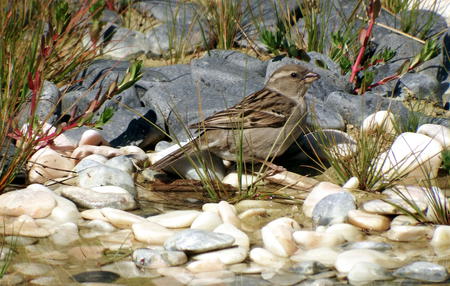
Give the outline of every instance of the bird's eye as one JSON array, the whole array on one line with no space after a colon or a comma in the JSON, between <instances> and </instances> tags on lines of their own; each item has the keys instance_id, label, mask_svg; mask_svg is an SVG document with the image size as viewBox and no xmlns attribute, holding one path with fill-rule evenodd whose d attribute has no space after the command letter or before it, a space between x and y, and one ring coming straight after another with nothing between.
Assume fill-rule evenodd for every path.
<instances>
[{"instance_id":1,"label":"bird's eye","mask_svg":"<svg viewBox=\"0 0 450 286\"><path fill-rule=\"evenodd\" d=\"M293 72L290 74L292 78L294 78L298 77L298 74L295 72Z\"/></svg>"}]
</instances>

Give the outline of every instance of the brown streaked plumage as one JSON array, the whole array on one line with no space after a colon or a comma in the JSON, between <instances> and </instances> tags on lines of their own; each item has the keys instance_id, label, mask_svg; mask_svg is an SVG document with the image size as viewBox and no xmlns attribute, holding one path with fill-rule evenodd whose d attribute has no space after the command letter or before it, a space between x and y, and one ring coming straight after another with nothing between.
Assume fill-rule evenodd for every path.
<instances>
[{"instance_id":1,"label":"brown streaked plumage","mask_svg":"<svg viewBox=\"0 0 450 286\"><path fill-rule=\"evenodd\" d=\"M206 149L224 159L235 161L237 152L240 146L238 137L242 138L242 147L244 160L265 160L270 157L276 157L284 153L287 149L302 132L302 123L306 115L307 109L303 97L311 83L319 78L319 75L300 65L290 64L277 69L271 76L263 89L247 96L239 103L225 110L218 112L202 121L188 127L194 128L201 132L199 136L188 144L173 152L153 164L152 168L157 169L165 168L182 156L191 154L193 151Z\"/></svg>"}]
</instances>

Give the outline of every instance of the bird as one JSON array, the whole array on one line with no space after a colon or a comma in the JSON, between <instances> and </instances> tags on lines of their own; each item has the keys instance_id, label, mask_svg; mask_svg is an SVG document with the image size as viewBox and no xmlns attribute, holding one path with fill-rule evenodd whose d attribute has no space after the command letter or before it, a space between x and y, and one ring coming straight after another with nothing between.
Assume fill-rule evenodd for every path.
<instances>
[{"instance_id":1,"label":"bird","mask_svg":"<svg viewBox=\"0 0 450 286\"><path fill-rule=\"evenodd\" d=\"M303 98L311 83L321 78L318 74L299 64L287 64L275 70L269 78L266 84L262 89L247 96L239 103L222 111L216 113L197 123L190 125L189 129L196 129L199 135L190 142L155 162L150 168L157 170L164 169L183 156L188 156L198 151L207 150L225 160L237 161L239 151L244 162L256 161L266 163L270 167L274 166L267 160L282 155L287 149L303 132L303 127L307 112L307 105Z\"/></svg>"}]
</instances>

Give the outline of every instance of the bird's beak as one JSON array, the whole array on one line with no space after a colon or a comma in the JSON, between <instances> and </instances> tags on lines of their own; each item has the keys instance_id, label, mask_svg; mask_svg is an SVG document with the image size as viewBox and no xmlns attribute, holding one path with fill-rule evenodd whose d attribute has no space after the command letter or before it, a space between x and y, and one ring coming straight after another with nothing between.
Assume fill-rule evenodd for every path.
<instances>
[{"instance_id":1,"label":"bird's beak","mask_svg":"<svg viewBox=\"0 0 450 286\"><path fill-rule=\"evenodd\" d=\"M305 82L310 83L318 79L320 79L320 75L316 73L312 72L308 72L304 77Z\"/></svg>"}]
</instances>

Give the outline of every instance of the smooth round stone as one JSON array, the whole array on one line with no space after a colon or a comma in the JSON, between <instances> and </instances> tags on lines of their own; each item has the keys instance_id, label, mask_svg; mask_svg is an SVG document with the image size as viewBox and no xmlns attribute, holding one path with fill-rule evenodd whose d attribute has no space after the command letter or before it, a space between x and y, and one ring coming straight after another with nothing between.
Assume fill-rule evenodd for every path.
<instances>
[{"instance_id":1,"label":"smooth round stone","mask_svg":"<svg viewBox=\"0 0 450 286\"><path fill-rule=\"evenodd\" d=\"M298 286L332 286L336 285L336 281L330 279L324 278L319 278L321 279L307 280L302 282L297 285Z\"/></svg>"},{"instance_id":2,"label":"smooth round stone","mask_svg":"<svg viewBox=\"0 0 450 286\"><path fill-rule=\"evenodd\" d=\"M224 270L226 269L226 266L221 261L216 259L217 260L201 260L190 262L186 267L186 269L194 273L204 272L208 272Z\"/></svg>"},{"instance_id":3,"label":"smooth round stone","mask_svg":"<svg viewBox=\"0 0 450 286\"><path fill-rule=\"evenodd\" d=\"M90 209L88 210L82 211L80 214L83 219L90 220L100 220L108 222L107 221L108 219L104 216L101 209Z\"/></svg>"},{"instance_id":4,"label":"smooth round stone","mask_svg":"<svg viewBox=\"0 0 450 286\"><path fill-rule=\"evenodd\" d=\"M174 250L185 251L193 253L199 253L226 248L232 246L234 242L234 238L227 234L213 232L209 232L202 230L188 229L176 233L171 237L164 242L164 247L169 250Z\"/></svg>"},{"instance_id":5,"label":"smooth round stone","mask_svg":"<svg viewBox=\"0 0 450 286\"><path fill-rule=\"evenodd\" d=\"M0 279L0 285L11 285L11 286L15 285L19 285L24 282L24 278L20 275L17 273L12 273L10 274L6 274L1 278Z\"/></svg>"},{"instance_id":6,"label":"smooth round stone","mask_svg":"<svg viewBox=\"0 0 450 286\"><path fill-rule=\"evenodd\" d=\"M27 215L33 218L41 218L49 216L56 205L56 202L53 195L50 193L45 191L25 189L3 193L0 197L0 215L15 216Z\"/></svg>"},{"instance_id":7,"label":"smooth round stone","mask_svg":"<svg viewBox=\"0 0 450 286\"><path fill-rule=\"evenodd\" d=\"M318 202L328 195L340 192L344 191L343 190L340 186L327 182L321 182L315 186L311 191L305 200L303 206L303 210L304 214L308 217L312 217L313 213L313 210Z\"/></svg>"},{"instance_id":8,"label":"smooth round stone","mask_svg":"<svg viewBox=\"0 0 450 286\"><path fill-rule=\"evenodd\" d=\"M239 214L238 216L241 220L245 220L256 216L264 216L268 215L268 211L264 208L255 208L253 209L249 209Z\"/></svg>"},{"instance_id":9,"label":"smooth round stone","mask_svg":"<svg viewBox=\"0 0 450 286\"><path fill-rule=\"evenodd\" d=\"M329 270L326 266L316 261L305 261L297 263L290 268L288 270L298 274L305 275L312 275Z\"/></svg>"},{"instance_id":10,"label":"smooth round stone","mask_svg":"<svg viewBox=\"0 0 450 286\"><path fill-rule=\"evenodd\" d=\"M352 210L348 212L348 222L363 229L378 231L384 231L390 228L390 221L388 217L376 214L369 213L359 210Z\"/></svg>"},{"instance_id":11,"label":"smooth round stone","mask_svg":"<svg viewBox=\"0 0 450 286\"><path fill-rule=\"evenodd\" d=\"M322 247L320 248L315 248L310 250L304 251L300 251L292 256L291 255L291 260L295 262L314 261L316 261L326 266L327 267L331 267L335 264L338 254L339 254L335 249L327 247Z\"/></svg>"},{"instance_id":12,"label":"smooth round stone","mask_svg":"<svg viewBox=\"0 0 450 286\"><path fill-rule=\"evenodd\" d=\"M442 282L448 279L449 276L447 270L444 266L438 264L427 262L422 261L418 261L402 267L394 271L393 275L397 277L413 279L428 282Z\"/></svg>"},{"instance_id":13,"label":"smooth round stone","mask_svg":"<svg viewBox=\"0 0 450 286\"><path fill-rule=\"evenodd\" d=\"M124 278L136 278L138 277L153 278L161 276L155 272L157 271L154 271L142 268L138 268L133 261L119 261L104 266L100 269L103 271L110 271L115 273L119 275Z\"/></svg>"},{"instance_id":14,"label":"smooth round stone","mask_svg":"<svg viewBox=\"0 0 450 286\"><path fill-rule=\"evenodd\" d=\"M237 274L246 274L245 276L253 274L259 274L266 270L267 268L254 262L249 262L251 263L240 263L232 265L229 266L228 269L233 272ZM245 275L242 275L238 277L242 277Z\"/></svg>"},{"instance_id":15,"label":"smooth round stone","mask_svg":"<svg viewBox=\"0 0 450 286\"><path fill-rule=\"evenodd\" d=\"M286 286L290 285L294 285L304 280L306 280L306 276L301 275L292 273L283 273L277 274L277 273L271 277L267 277L266 280L272 283L272 285L286 285Z\"/></svg>"},{"instance_id":16,"label":"smooth round stone","mask_svg":"<svg viewBox=\"0 0 450 286\"><path fill-rule=\"evenodd\" d=\"M207 203L202 205L202 211L207 212L213 212L219 214L219 208L218 203ZM233 205L232 207L234 207Z\"/></svg>"},{"instance_id":17,"label":"smooth round stone","mask_svg":"<svg viewBox=\"0 0 450 286\"><path fill-rule=\"evenodd\" d=\"M133 251L132 258L137 267L154 268L166 267L177 266L185 263L188 261L187 257L185 253L180 251L172 251L156 249L140 248Z\"/></svg>"},{"instance_id":18,"label":"smooth round stone","mask_svg":"<svg viewBox=\"0 0 450 286\"><path fill-rule=\"evenodd\" d=\"M440 225L435 229L430 243L434 248L438 248L438 249L442 248L446 248L450 246L450 226L448 225Z\"/></svg>"},{"instance_id":19,"label":"smooth round stone","mask_svg":"<svg viewBox=\"0 0 450 286\"><path fill-rule=\"evenodd\" d=\"M75 166L73 170L76 172L80 172L86 169L103 165L103 163L107 161L107 158L103 156L94 154L83 159ZM92 156L97 156L105 159L103 160L105 161L99 160L91 159Z\"/></svg>"},{"instance_id":20,"label":"smooth round stone","mask_svg":"<svg viewBox=\"0 0 450 286\"><path fill-rule=\"evenodd\" d=\"M361 241L357 242L353 242L344 244L341 248L345 250L360 249L370 249L380 251L385 251L390 250L392 249L392 245L384 242L368 241Z\"/></svg>"},{"instance_id":21,"label":"smooth round stone","mask_svg":"<svg viewBox=\"0 0 450 286\"><path fill-rule=\"evenodd\" d=\"M357 264L363 262L367 262L379 265L386 268L395 268L399 266L399 262L394 258L388 255L378 251L370 249L354 249L352 250L344 251L338 255L335 264L335 268L340 272L347 273Z\"/></svg>"},{"instance_id":22,"label":"smooth round stone","mask_svg":"<svg viewBox=\"0 0 450 286\"><path fill-rule=\"evenodd\" d=\"M103 163L107 166L119 169L131 175L132 175L135 169L133 162L128 156L123 155L115 157L114 157Z\"/></svg>"},{"instance_id":23,"label":"smooth round stone","mask_svg":"<svg viewBox=\"0 0 450 286\"><path fill-rule=\"evenodd\" d=\"M222 179L222 183L230 185L236 188L246 189L247 188L257 182L258 182L259 185L261 182L257 176L250 175L246 174L242 174L240 179L237 172L230 172Z\"/></svg>"},{"instance_id":24,"label":"smooth round stone","mask_svg":"<svg viewBox=\"0 0 450 286\"><path fill-rule=\"evenodd\" d=\"M256 247L258 248L252 248L249 254L250 259L256 263L260 265L267 266L275 268L278 268L286 264L289 261L285 258L281 257L275 255L271 252L263 248Z\"/></svg>"},{"instance_id":25,"label":"smooth round stone","mask_svg":"<svg viewBox=\"0 0 450 286\"><path fill-rule=\"evenodd\" d=\"M356 227L350 224L344 223L340 223L338 224L334 224L328 227L325 231L327 233L340 236L346 241L358 241L364 239L364 235L359 228Z\"/></svg>"},{"instance_id":26,"label":"smooth round stone","mask_svg":"<svg viewBox=\"0 0 450 286\"><path fill-rule=\"evenodd\" d=\"M443 151L442 145L436 140L421 134L407 132L399 135L394 142L389 150L381 155L377 160L377 165L374 172L381 172L387 180L400 176L405 175L402 179L403 184L409 183L414 184L415 182L427 179L433 179L437 177L438 171L442 161L441 156L436 156ZM427 170L427 174L424 174L423 170Z\"/></svg>"},{"instance_id":27,"label":"smooth round stone","mask_svg":"<svg viewBox=\"0 0 450 286\"><path fill-rule=\"evenodd\" d=\"M392 280L393 278L389 271L377 264L372 263L368 262L361 262L354 265L348 274L347 277L352 285L356 285L367 284L373 281L388 280Z\"/></svg>"},{"instance_id":28,"label":"smooth round stone","mask_svg":"<svg viewBox=\"0 0 450 286\"><path fill-rule=\"evenodd\" d=\"M217 212L206 211L204 212L203 212L195 218L191 225L192 230L193 229L199 229L208 231L212 231L218 226L223 223L221 218L220 217Z\"/></svg>"},{"instance_id":29,"label":"smooth round stone","mask_svg":"<svg viewBox=\"0 0 450 286\"><path fill-rule=\"evenodd\" d=\"M285 207L285 206L279 203L273 201L259 200L243 200L241 201L240 201L234 205L238 213L240 214L248 210L255 209L279 209Z\"/></svg>"},{"instance_id":30,"label":"smooth round stone","mask_svg":"<svg viewBox=\"0 0 450 286\"><path fill-rule=\"evenodd\" d=\"M165 241L169 238L174 235L175 232L156 223L151 222L147 221L148 222L144 222L136 223L132 225L132 230L136 240L141 241L147 243L151 245L163 245Z\"/></svg>"},{"instance_id":31,"label":"smooth round stone","mask_svg":"<svg viewBox=\"0 0 450 286\"><path fill-rule=\"evenodd\" d=\"M149 222L144 218L125 211L111 208L101 208L101 213L108 221L109 222L116 227L121 228L131 228L131 227L134 223Z\"/></svg>"},{"instance_id":32,"label":"smooth round stone","mask_svg":"<svg viewBox=\"0 0 450 286\"><path fill-rule=\"evenodd\" d=\"M61 194L65 197L73 201L82 208L103 208L107 207L125 210L130 210L136 208L136 203L133 196L123 188L115 186L106 186L94 187L90 189L73 186L62 186L55 191L62 193Z\"/></svg>"},{"instance_id":33,"label":"smooth round stone","mask_svg":"<svg viewBox=\"0 0 450 286\"><path fill-rule=\"evenodd\" d=\"M298 230L301 230L299 225L295 220L286 217L282 217L272 221L265 226L261 230L261 234L263 242L264 248L268 250L274 254L278 256L284 257L288 257L294 253L297 249L293 236L293 233Z\"/></svg>"},{"instance_id":34,"label":"smooth round stone","mask_svg":"<svg viewBox=\"0 0 450 286\"><path fill-rule=\"evenodd\" d=\"M34 286L41 286L39 285L45 286L54 285L58 285L62 282L53 276L44 276L46 277L41 277L34 279L30 281L30 284Z\"/></svg>"},{"instance_id":35,"label":"smooth round stone","mask_svg":"<svg viewBox=\"0 0 450 286\"><path fill-rule=\"evenodd\" d=\"M99 165L94 167L88 168L83 170L78 173L78 186L80 187L90 189L88 188L103 186L107 186L111 185L120 187L128 191L133 196L137 193L134 185L134 181L131 175L119 169L111 167L104 165Z\"/></svg>"},{"instance_id":36,"label":"smooth round stone","mask_svg":"<svg viewBox=\"0 0 450 286\"><path fill-rule=\"evenodd\" d=\"M68 222L78 223L81 218L79 211L75 204L71 201L67 199L55 194L51 191L48 191L52 193L57 203L56 207L52 211L48 217L44 218L50 220L56 224L60 224Z\"/></svg>"},{"instance_id":37,"label":"smooth round stone","mask_svg":"<svg viewBox=\"0 0 450 286\"><path fill-rule=\"evenodd\" d=\"M261 278L260 275L240 275L235 277L235 282L228 285L237 286L245 286L243 285L250 286L272 286L273 284Z\"/></svg>"},{"instance_id":38,"label":"smooth round stone","mask_svg":"<svg viewBox=\"0 0 450 286\"><path fill-rule=\"evenodd\" d=\"M113 272L109 271L87 271L89 272L84 272L73 275L72 277L75 281L79 283L94 282L107 283L111 283L115 281L121 277L117 274Z\"/></svg>"},{"instance_id":39,"label":"smooth round stone","mask_svg":"<svg viewBox=\"0 0 450 286\"><path fill-rule=\"evenodd\" d=\"M93 220L86 223L85 226L86 227L92 230L105 233L108 233L116 230L116 229L113 225L108 222L101 220Z\"/></svg>"},{"instance_id":40,"label":"smooth round stone","mask_svg":"<svg viewBox=\"0 0 450 286\"><path fill-rule=\"evenodd\" d=\"M242 231L233 225L231 224L225 224L227 223L219 225L216 229L215 227L214 232L227 234L231 236L235 239L235 241L232 245L239 246L240 246L247 249L247 251L250 247L250 240L247 234Z\"/></svg>"},{"instance_id":41,"label":"smooth round stone","mask_svg":"<svg viewBox=\"0 0 450 286\"><path fill-rule=\"evenodd\" d=\"M123 155L122 151L116 148L108 146L102 145L103 146L83 145L79 145L72 153L72 157L77 159L81 159L86 157L92 154L96 154L104 156L108 158L111 158L117 156Z\"/></svg>"},{"instance_id":42,"label":"smooth round stone","mask_svg":"<svg viewBox=\"0 0 450 286\"><path fill-rule=\"evenodd\" d=\"M394 135L396 131L395 130L395 118L392 113L388 111L382 110L369 115L363 121L361 126L361 130L368 133L372 133L380 130L386 133Z\"/></svg>"},{"instance_id":43,"label":"smooth round stone","mask_svg":"<svg viewBox=\"0 0 450 286\"><path fill-rule=\"evenodd\" d=\"M4 235L24 236L29 237L46 237L50 235L50 233L47 229L40 226L36 223L34 219L26 215L22 215L18 217L0 217L0 232Z\"/></svg>"},{"instance_id":44,"label":"smooth round stone","mask_svg":"<svg viewBox=\"0 0 450 286\"><path fill-rule=\"evenodd\" d=\"M362 208L365 212L380 214L385 215L402 214L403 212L397 207L389 203L382 200L373 200L363 203ZM416 210L403 200L401 199L399 200L390 200L393 204L397 205L402 208L403 208L412 213L416 213ZM418 208L423 211L427 208L427 204L423 202L419 201L415 201Z\"/></svg>"},{"instance_id":45,"label":"smooth round stone","mask_svg":"<svg viewBox=\"0 0 450 286\"><path fill-rule=\"evenodd\" d=\"M222 263L226 265L236 264L243 262L247 258L248 252L248 248L242 247L234 247L232 248L214 251L209 252L200 254L193 257L194 260L200 260L213 261L218 260Z\"/></svg>"},{"instance_id":46,"label":"smooth round stone","mask_svg":"<svg viewBox=\"0 0 450 286\"><path fill-rule=\"evenodd\" d=\"M191 210L180 210L178 211L173 211L166 213L158 215L147 217L147 220L168 228L183 228L190 227L193 221L200 215L201 211Z\"/></svg>"},{"instance_id":47,"label":"smooth round stone","mask_svg":"<svg viewBox=\"0 0 450 286\"><path fill-rule=\"evenodd\" d=\"M224 223L229 223L239 228L241 227L241 222L238 216L237 217L236 209L226 201L222 201L218 203L218 208L219 214L221 218Z\"/></svg>"},{"instance_id":48,"label":"smooth round stone","mask_svg":"<svg viewBox=\"0 0 450 286\"><path fill-rule=\"evenodd\" d=\"M48 265L39 263L14 263L13 265L12 263L12 268L19 273L25 276L35 277L44 275L52 270L52 267Z\"/></svg>"},{"instance_id":49,"label":"smooth round stone","mask_svg":"<svg viewBox=\"0 0 450 286\"><path fill-rule=\"evenodd\" d=\"M9 255L13 254L13 251L9 248L3 245L2 246L0 249L0 261L3 260Z\"/></svg>"},{"instance_id":50,"label":"smooth round stone","mask_svg":"<svg viewBox=\"0 0 450 286\"><path fill-rule=\"evenodd\" d=\"M342 188L347 189L358 189L359 185L359 179L356 177L351 177L342 187Z\"/></svg>"},{"instance_id":51,"label":"smooth round stone","mask_svg":"<svg viewBox=\"0 0 450 286\"><path fill-rule=\"evenodd\" d=\"M410 216L406 215L399 215L395 217L394 218L391 223L391 226L404 225L410 225L410 226L419 224L419 222L417 220Z\"/></svg>"},{"instance_id":52,"label":"smooth round stone","mask_svg":"<svg viewBox=\"0 0 450 286\"><path fill-rule=\"evenodd\" d=\"M329 225L329 224L345 222L347 217L347 213L351 210L355 210L356 208L355 202L353 197L350 193L346 192L338 192L340 193L331 194L325 197L317 203L313 210L312 218L315 223L319 225Z\"/></svg>"},{"instance_id":53,"label":"smooth round stone","mask_svg":"<svg viewBox=\"0 0 450 286\"><path fill-rule=\"evenodd\" d=\"M431 237L433 232L431 228L427 226L396 226L392 226L384 235L391 240L396 241L412 241L423 240L427 239Z\"/></svg>"},{"instance_id":54,"label":"smooth round stone","mask_svg":"<svg viewBox=\"0 0 450 286\"><path fill-rule=\"evenodd\" d=\"M330 247L338 245L345 241L342 236L337 234L321 232L311 231L297 231L293 233L293 237L296 243L302 247L306 249L316 248L321 247Z\"/></svg>"},{"instance_id":55,"label":"smooth round stone","mask_svg":"<svg viewBox=\"0 0 450 286\"><path fill-rule=\"evenodd\" d=\"M74 168L75 164L75 160L71 157L69 158L65 153L56 151L48 146L38 150L32 155L27 164L28 174L27 178L29 182L36 183L43 183L50 179L54 179L64 177L73 174L69 172Z\"/></svg>"},{"instance_id":56,"label":"smooth round stone","mask_svg":"<svg viewBox=\"0 0 450 286\"><path fill-rule=\"evenodd\" d=\"M428 199L424 188L417 186L407 185L409 186L401 185L396 185L394 190L394 188L387 189L382 192L382 194L387 196L389 200L390 199L395 201L402 200L402 196L415 201L416 202L418 202L419 201L426 204L428 201Z\"/></svg>"},{"instance_id":57,"label":"smooth round stone","mask_svg":"<svg viewBox=\"0 0 450 286\"><path fill-rule=\"evenodd\" d=\"M12 245L21 246L25 246L34 244L39 240L36 238L32 237L14 236L4 236L3 238L6 243Z\"/></svg>"},{"instance_id":58,"label":"smooth round stone","mask_svg":"<svg viewBox=\"0 0 450 286\"><path fill-rule=\"evenodd\" d=\"M69 223L62 224L56 227L50 237L50 240L55 244L61 246L66 246L71 244L79 240L80 238L79 234L78 233L78 227L75 223L67 222Z\"/></svg>"},{"instance_id":59,"label":"smooth round stone","mask_svg":"<svg viewBox=\"0 0 450 286\"><path fill-rule=\"evenodd\" d=\"M437 141L441 144L443 148L450 148L450 129L442 125L432 124L423 124L418 128L417 132L418 134L422 134L432 138Z\"/></svg>"}]
</instances>

